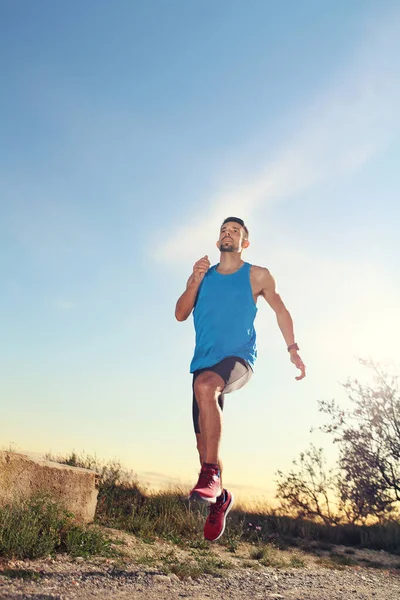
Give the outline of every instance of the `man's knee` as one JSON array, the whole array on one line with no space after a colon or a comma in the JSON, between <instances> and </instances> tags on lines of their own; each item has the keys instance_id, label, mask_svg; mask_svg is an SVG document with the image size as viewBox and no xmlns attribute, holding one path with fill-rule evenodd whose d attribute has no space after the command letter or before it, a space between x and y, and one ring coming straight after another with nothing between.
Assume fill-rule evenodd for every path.
<instances>
[{"instance_id":1,"label":"man's knee","mask_svg":"<svg viewBox=\"0 0 400 600\"><path fill-rule=\"evenodd\" d=\"M215 402L223 390L225 386L224 382L220 376L215 373L210 372L206 372L199 375L196 379L194 383L194 390L196 398L198 403L203 403L209 401Z\"/></svg>"}]
</instances>

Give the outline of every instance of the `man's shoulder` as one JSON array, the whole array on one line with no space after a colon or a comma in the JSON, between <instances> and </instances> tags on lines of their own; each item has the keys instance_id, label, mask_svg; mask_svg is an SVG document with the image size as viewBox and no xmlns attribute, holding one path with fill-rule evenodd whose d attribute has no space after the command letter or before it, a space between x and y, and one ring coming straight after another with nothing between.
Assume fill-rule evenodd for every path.
<instances>
[{"instance_id":1,"label":"man's shoulder","mask_svg":"<svg viewBox=\"0 0 400 600\"><path fill-rule=\"evenodd\" d=\"M271 274L268 268L252 264L251 267L251 275L258 279L261 278L259 279L267 278L271 276Z\"/></svg>"},{"instance_id":2,"label":"man's shoulder","mask_svg":"<svg viewBox=\"0 0 400 600\"><path fill-rule=\"evenodd\" d=\"M275 282L268 268L255 265L252 265L251 270L251 281L253 289L257 294L257 291L261 293L261 290L266 290L275 288Z\"/></svg>"}]
</instances>

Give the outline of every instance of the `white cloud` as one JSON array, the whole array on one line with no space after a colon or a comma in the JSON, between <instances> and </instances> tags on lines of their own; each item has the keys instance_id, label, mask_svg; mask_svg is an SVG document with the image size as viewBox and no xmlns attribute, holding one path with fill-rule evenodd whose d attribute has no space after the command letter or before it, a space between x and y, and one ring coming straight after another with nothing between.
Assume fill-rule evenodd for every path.
<instances>
[{"instance_id":1,"label":"white cloud","mask_svg":"<svg viewBox=\"0 0 400 600\"><path fill-rule=\"evenodd\" d=\"M190 247L194 257L201 256L206 248L215 243L219 224L228 213L246 215L246 218L272 203L301 192L319 183L356 171L381 149L399 128L398 109L400 102L400 84L397 76L400 71L400 56L398 40L400 35L400 18L397 12L390 20L370 32L345 69L341 70L328 88L298 117L299 129L277 153L275 159L267 161L259 173L250 173L240 186L232 186L229 182L212 196L204 201L200 217L179 226L162 246L156 248L155 259L161 262L188 262L186 249Z\"/></svg>"},{"instance_id":2,"label":"white cloud","mask_svg":"<svg viewBox=\"0 0 400 600\"><path fill-rule=\"evenodd\" d=\"M306 419L313 423L316 397L336 396L338 383L357 371L357 357L386 361L397 356L397 341L400 336L398 309L400 302L400 284L386 266L370 259L371 253L350 259L309 248L273 229L273 220L264 214L266 207L323 183L358 170L379 153L399 130L400 82L398 75L400 71L400 21L398 13L391 21L372 30L346 67L302 115L300 128L258 173L250 173L239 187L228 183L204 202L200 212L191 223L182 223L156 251L155 260L168 263L168 268L187 269L188 260L193 260L214 248L219 225L228 214L240 214L253 223L254 240L245 259L252 262L253 250L257 263L270 267L277 279L279 290L294 319L295 328L308 372L303 401ZM260 362L268 354L277 372L291 367L282 348L282 337L271 310L260 302L257 325ZM268 249L263 242L264 227L268 228Z\"/></svg>"}]
</instances>

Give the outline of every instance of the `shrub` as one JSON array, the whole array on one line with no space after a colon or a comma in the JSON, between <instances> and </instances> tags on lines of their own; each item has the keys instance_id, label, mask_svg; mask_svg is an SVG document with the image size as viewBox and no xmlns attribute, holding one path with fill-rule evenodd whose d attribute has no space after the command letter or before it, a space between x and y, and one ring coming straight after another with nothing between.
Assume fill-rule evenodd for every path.
<instances>
[{"instance_id":1,"label":"shrub","mask_svg":"<svg viewBox=\"0 0 400 600\"><path fill-rule=\"evenodd\" d=\"M5 506L0 509L0 555L8 558L35 559L57 552L67 552L73 555L86 556L93 554L100 554L107 555L114 554L110 540L98 528L87 528L74 523L73 516L49 496L38 495L28 501L20 502Z\"/></svg>"}]
</instances>

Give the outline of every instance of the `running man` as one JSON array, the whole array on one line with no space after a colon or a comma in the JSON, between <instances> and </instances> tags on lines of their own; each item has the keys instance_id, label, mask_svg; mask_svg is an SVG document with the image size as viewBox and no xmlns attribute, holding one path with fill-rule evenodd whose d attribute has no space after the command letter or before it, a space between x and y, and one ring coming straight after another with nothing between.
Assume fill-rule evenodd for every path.
<instances>
[{"instance_id":1,"label":"running man","mask_svg":"<svg viewBox=\"0 0 400 600\"><path fill-rule=\"evenodd\" d=\"M261 295L276 313L277 321L285 341L291 362L301 371L296 380L305 378L305 366L298 353L299 348L295 341L293 323L291 316L277 292L274 279L267 268L252 265L242 260L242 253L249 245L248 230L241 218L227 217L221 226L217 247L220 251L220 263L211 267L208 256L201 257L195 264L187 283L186 289L177 302L175 316L178 321L185 321L193 311L196 338L194 355L189 369L193 376L193 421L201 467L198 481L190 494L190 498L197 498L209 503L209 512L204 529L204 537L213 542L221 537L225 529L226 517L233 504L233 494L222 487L222 465L219 455L219 450L222 430L222 413L225 394L238 390L248 382L252 374L257 355L254 322L257 311L256 302Z\"/></svg>"}]
</instances>

